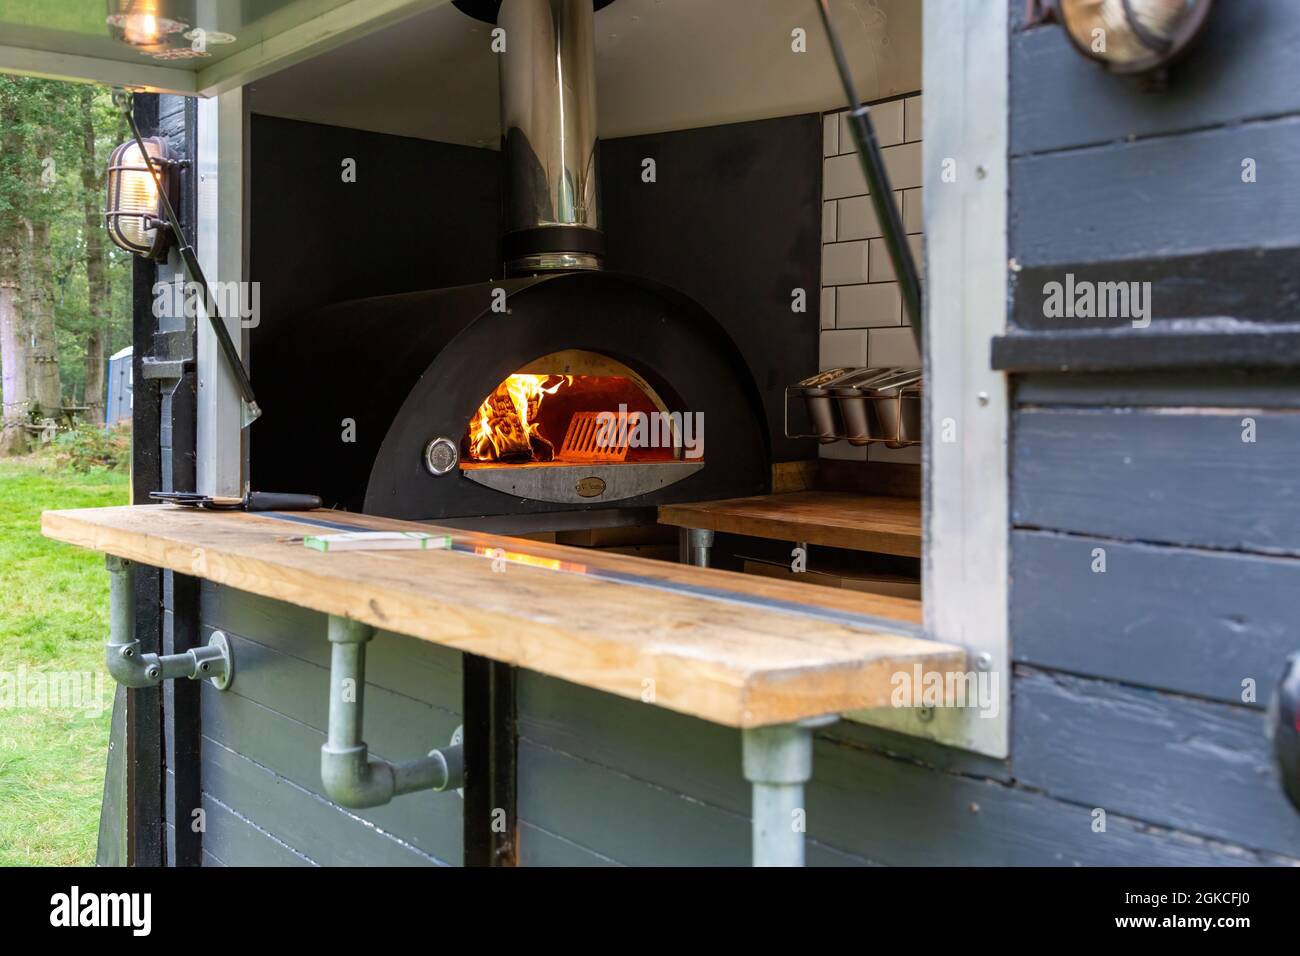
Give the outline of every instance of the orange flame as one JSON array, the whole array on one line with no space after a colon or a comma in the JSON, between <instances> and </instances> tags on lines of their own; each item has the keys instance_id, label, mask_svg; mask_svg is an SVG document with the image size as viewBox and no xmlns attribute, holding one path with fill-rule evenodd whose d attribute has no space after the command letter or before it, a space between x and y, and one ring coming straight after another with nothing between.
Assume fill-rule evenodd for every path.
<instances>
[{"instance_id":1,"label":"orange flame","mask_svg":"<svg viewBox=\"0 0 1300 956\"><path fill-rule=\"evenodd\" d=\"M572 376L512 374L482 403L470 425L469 434L469 456L479 461L502 461L551 460L554 456L554 446L541 434L539 419L540 404L543 398L572 383Z\"/></svg>"}]
</instances>

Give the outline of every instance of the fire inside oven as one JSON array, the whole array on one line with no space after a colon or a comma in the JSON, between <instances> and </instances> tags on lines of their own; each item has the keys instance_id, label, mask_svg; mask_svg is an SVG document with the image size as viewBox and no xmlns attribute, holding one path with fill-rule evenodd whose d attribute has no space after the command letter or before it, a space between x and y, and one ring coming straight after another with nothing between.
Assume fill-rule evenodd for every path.
<instances>
[{"instance_id":1,"label":"fire inside oven","mask_svg":"<svg viewBox=\"0 0 1300 956\"><path fill-rule=\"evenodd\" d=\"M461 458L462 468L485 464L610 463L680 460L690 439L690 457L702 458L702 449L696 435L685 434L694 424L679 413L673 415L648 383L620 363L600 356L570 353L564 356L548 356L507 377L479 406L462 439ZM562 365L564 371L550 371Z\"/></svg>"},{"instance_id":2,"label":"fire inside oven","mask_svg":"<svg viewBox=\"0 0 1300 956\"><path fill-rule=\"evenodd\" d=\"M546 356L507 376L478 406L460 441L458 467L466 478L510 493L550 500L561 498L608 498L615 484L622 494L642 492L671 483L704 466L703 423L688 413L672 409L648 382L622 363L594 353L572 350Z\"/></svg>"}]
</instances>

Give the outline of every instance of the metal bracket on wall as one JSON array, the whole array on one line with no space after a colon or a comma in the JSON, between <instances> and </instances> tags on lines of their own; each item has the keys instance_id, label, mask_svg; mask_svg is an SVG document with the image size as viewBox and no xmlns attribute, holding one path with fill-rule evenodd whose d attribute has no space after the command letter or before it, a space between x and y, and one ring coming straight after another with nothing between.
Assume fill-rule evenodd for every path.
<instances>
[{"instance_id":1,"label":"metal bracket on wall","mask_svg":"<svg viewBox=\"0 0 1300 956\"><path fill-rule=\"evenodd\" d=\"M366 645L374 634L374 627L331 614L328 624L328 638L332 645L329 687L328 737L321 749L321 776L325 793L333 802L356 809L385 805L398 795L426 790L437 791L455 790L463 796L464 764L461 726L454 732L449 746L431 751L425 757L394 763L369 755L363 736Z\"/></svg>"},{"instance_id":2,"label":"metal bracket on wall","mask_svg":"<svg viewBox=\"0 0 1300 956\"><path fill-rule=\"evenodd\" d=\"M150 687L171 679L209 680L219 691L228 689L234 678L233 654L225 635L221 631L214 632L207 646L192 648L182 653L167 655L141 652L140 643L133 635L135 616L134 563L109 554L107 564L110 575L110 635L106 650L106 662L109 673L119 684L131 688Z\"/></svg>"}]
</instances>

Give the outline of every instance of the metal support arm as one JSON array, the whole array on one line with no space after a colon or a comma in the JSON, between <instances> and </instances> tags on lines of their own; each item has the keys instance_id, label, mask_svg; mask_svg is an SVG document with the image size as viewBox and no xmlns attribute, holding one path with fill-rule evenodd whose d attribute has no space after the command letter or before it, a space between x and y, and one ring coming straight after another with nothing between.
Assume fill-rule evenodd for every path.
<instances>
[{"instance_id":1,"label":"metal support arm","mask_svg":"<svg viewBox=\"0 0 1300 956\"><path fill-rule=\"evenodd\" d=\"M330 693L327 742L321 748L321 776L326 795L336 803L351 808L375 807L389 803L395 796L425 790L442 791L462 788L464 784L464 763L459 727L449 747L432 750L427 756L394 764L369 754L363 735L363 719L365 676L365 646L375 633L372 627L345 618L329 616L328 638L331 643Z\"/></svg>"},{"instance_id":2,"label":"metal support arm","mask_svg":"<svg viewBox=\"0 0 1300 956\"><path fill-rule=\"evenodd\" d=\"M194 648L179 654L165 655L141 652L140 643L134 636L134 566L131 562L109 554L107 564L110 575L110 634L106 649L106 660L108 672L120 684L131 689L157 685L163 681L178 678L210 680L217 689L224 690L229 687L234 675L233 655L224 634L218 631L213 634L207 646Z\"/></svg>"},{"instance_id":3,"label":"metal support arm","mask_svg":"<svg viewBox=\"0 0 1300 956\"><path fill-rule=\"evenodd\" d=\"M758 867L803 867L805 862L805 838L806 810L803 785L812 778L812 730L837 721L839 716L832 715L796 723L743 730L743 773L752 786L752 865Z\"/></svg>"}]
</instances>

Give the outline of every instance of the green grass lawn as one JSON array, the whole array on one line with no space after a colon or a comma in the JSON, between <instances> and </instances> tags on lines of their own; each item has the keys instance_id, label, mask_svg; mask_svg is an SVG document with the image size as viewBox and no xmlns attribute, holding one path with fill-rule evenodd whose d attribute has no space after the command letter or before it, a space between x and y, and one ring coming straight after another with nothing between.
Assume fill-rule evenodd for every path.
<instances>
[{"instance_id":1,"label":"green grass lawn","mask_svg":"<svg viewBox=\"0 0 1300 956\"><path fill-rule=\"evenodd\" d=\"M108 632L108 579L102 555L43 539L39 528L41 510L126 504L129 495L126 471L79 474L40 460L0 460L0 865L93 865L114 686L103 667L103 645ZM41 702L40 693L55 673L74 676L90 692L77 708L68 699ZM22 687L25 700L16 700Z\"/></svg>"}]
</instances>

